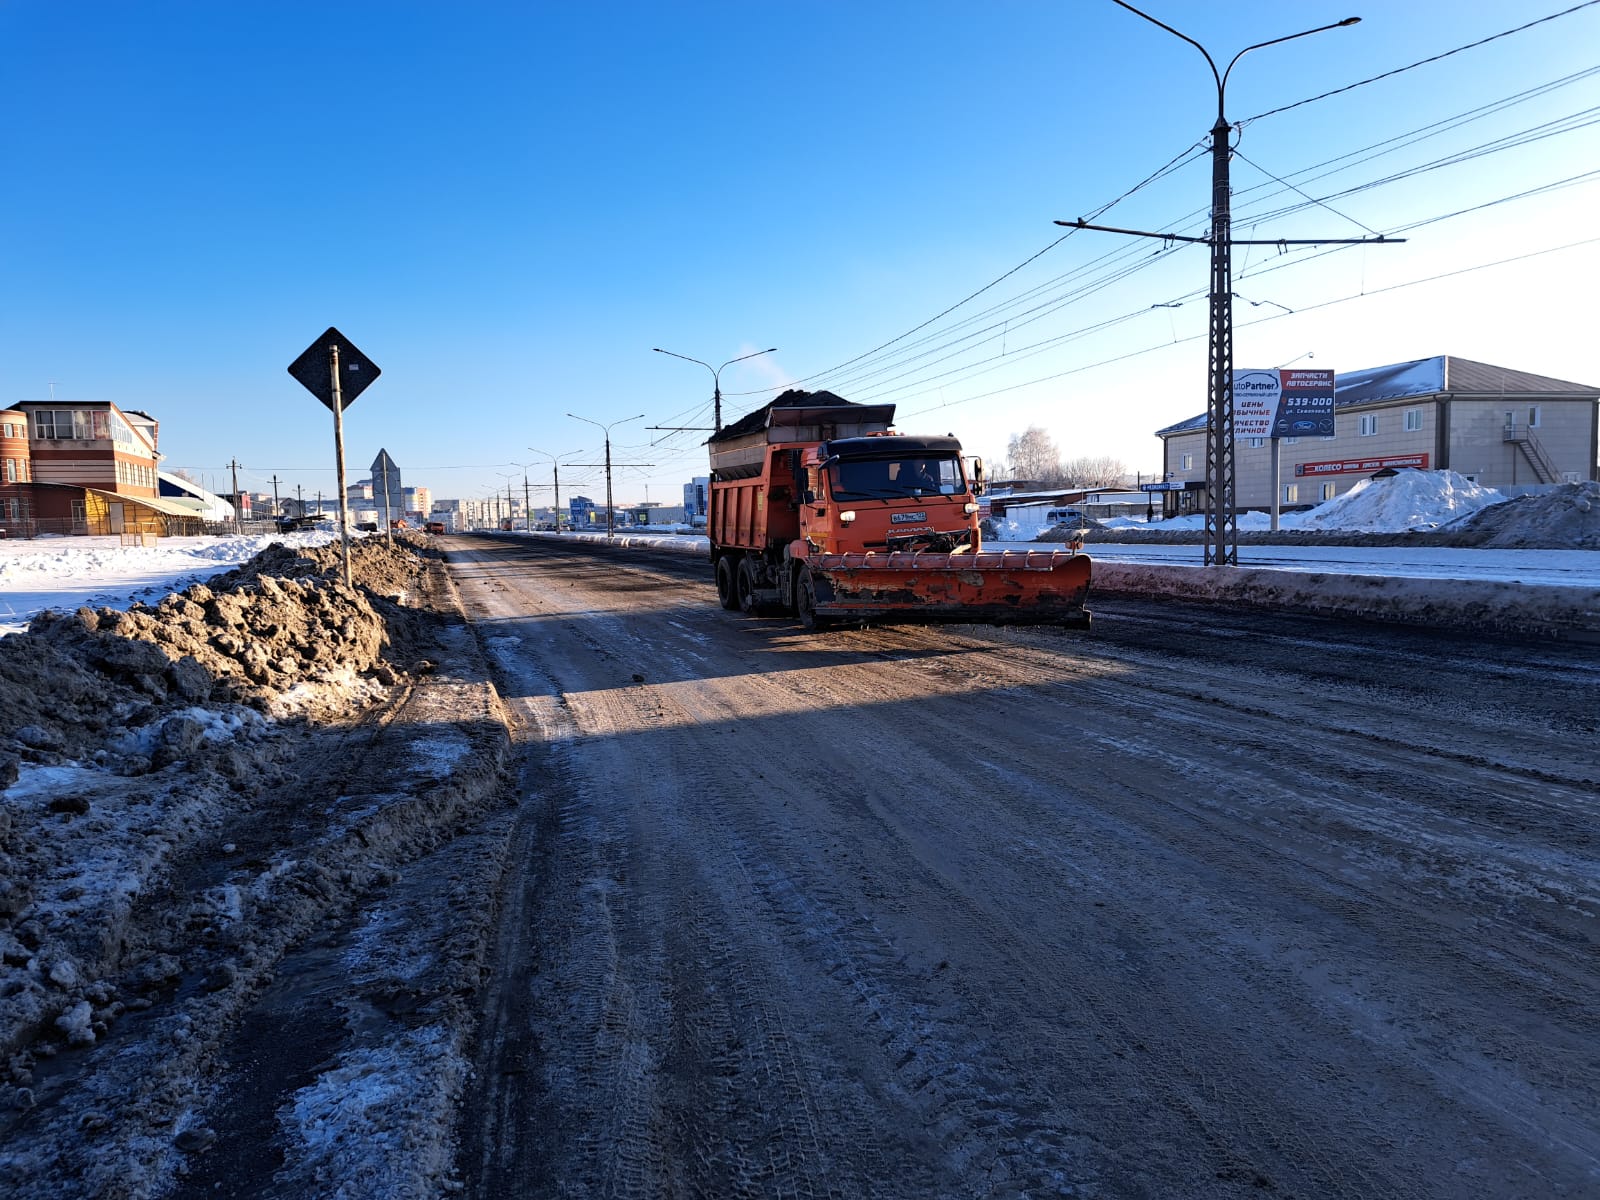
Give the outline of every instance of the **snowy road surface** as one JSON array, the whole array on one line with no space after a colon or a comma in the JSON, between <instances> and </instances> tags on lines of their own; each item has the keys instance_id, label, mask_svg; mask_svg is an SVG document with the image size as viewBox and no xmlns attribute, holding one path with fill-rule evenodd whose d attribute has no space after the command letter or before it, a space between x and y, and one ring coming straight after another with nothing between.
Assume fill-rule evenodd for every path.
<instances>
[{"instance_id":1,"label":"snowy road surface","mask_svg":"<svg viewBox=\"0 0 1600 1200\"><path fill-rule=\"evenodd\" d=\"M1600 650L1124 600L1100 603L1096 632L908 628L804 636L792 622L722 612L697 561L554 543L449 539L464 600L497 663L524 757L519 820L476 1072L461 1129L462 1178L475 1196L656 1196L1575 1197L1600 1192L1597 807Z\"/></svg>"}]
</instances>

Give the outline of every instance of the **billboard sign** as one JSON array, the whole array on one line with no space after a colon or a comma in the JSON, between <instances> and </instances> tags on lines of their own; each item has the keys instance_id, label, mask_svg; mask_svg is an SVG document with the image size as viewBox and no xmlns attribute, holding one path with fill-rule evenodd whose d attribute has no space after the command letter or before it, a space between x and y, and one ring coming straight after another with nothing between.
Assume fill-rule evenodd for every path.
<instances>
[{"instance_id":1,"label":"billboard sign","mask_svg":"<svg viewBox=\"0 0 1600 1200\"><path fill-rule=\"evenodd\" d=\"M1282 391L1280 372L1275 370L1246 370L1233 371L1233 404L1235 437L1240 438L1265 438L1270 436Z\"/></svg>"},{"instance_id":2,"label":"billboard sign","mask_svg":"<svg viewBox=\"0 0 1600 1200\"><path fill-rule=\"evenodd\" d=\"M1244 369L1233 372L1234 419L1235 437L1244 438L1329 437L1335 433L1334 401L1335 373L1332 369Z\"/></svg>"}]
</instances>

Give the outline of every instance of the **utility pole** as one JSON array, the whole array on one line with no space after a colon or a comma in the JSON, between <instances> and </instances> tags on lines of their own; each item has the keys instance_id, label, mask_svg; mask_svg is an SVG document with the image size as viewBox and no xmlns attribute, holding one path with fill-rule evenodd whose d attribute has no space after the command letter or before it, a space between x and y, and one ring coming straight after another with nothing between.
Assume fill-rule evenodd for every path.
<instances>
[{"instance_id":1,"label":"utility pole","mask_svg":"<svg viewBox=\"0 0 1600 1200\"><path fill-rule=\"evenodd\" d=\"M279 481L275 473L271 479L274 489L274 518L278 519L282 517L281 506L279 496Z\"/></svg>"},{"instance_id":2,"label":"utility pole","mask_svg":"<svg viewBox=\"0 0 1600 1200\"><path fill-rule=\"evenodd\" d=\"M242 534L242 500L238 487L237 472L239 465L235 457L230 464L235 513L235 525L236 533Z\"/></svg>"},{"instance_id":3,"label":"utility pole","mask_svg":"<svg viewBox=\"0 0 1600 1200\"><path fill-rule=\"evenodd\" d=\"M612 483L612 467L609 431L615 425L643 418L644 414L604 424L568 412L567 416L602 428L605 436L605 460L604 465L606 476L607 528L608 539L613 536L614 518ZM649 466L652 464L619 464L627 466ZM588 466L596 464L577 464Z\"/></svg>"},{"instance_id":4,"label":"utility pole","mask_svg":"<svg viewBox=\"0 0 1600 1200\"><path fill-rule=\"evenodd\" d=\"M515 517L515 510L512 489L512 483L516 476L516 472L506 473L498 473L505 481L505 502L506 506L505 515L500 521L506 531L514 531ZM496 491L496 506L498 510L498 491Z\"/></svg>"},{"instance_id":5,"label":"utility pole","mask_svg":"<svg viewBox=\"0 0 1600 1200\"><path fill-rule=\"evenodd\" d=\"M526 472L524 472L523 482L524 482L525 505L524 526L525 532L531 532L531 502L529 492L529 482Z\"/></svg>"},{"instance_id":6,"label":"utility pole","mask_svg":"<svg viewBox=\"0 0 1600 1200\"><path fill-rule=\"evenodd\" d=\"M556 530L559 536L562 526L559 481L559 462L556 456L529 446L529 450L551 459L552 463Z\"/></svg>"},{"instance_id":7,"label":"utility pole","mask_svg":"<svg viewBox=\"0 0 1600 1200\"><path fill-rule=\"evenodd\" d=\"M305 513L303 499L303 485L296 484L297 498L298 516L304 517Z\"/></svg>"},{"instance_id":8,"label":"utility pole","mask_svg":"<svg viewBox=\"0 0 1600 1200\"><path fill-rule=\"evenodd\" d=\"M1206 490L1205 565L1237 565L1237 544L1233 375L1231 246L1237 244L1274 246L1397 243L1405 240L1383 237L1352 239L1278 239L1234 242L1231 237L1230 124L1225 115L1225 85L1234 65L1248 52L1360 22L1359 16L1249 46L1238 52L1220 72L1213 57L1196 41L1123 0L1113 2L1195 47L1204 56L1213 74L1217 91L1217 116L1212 131L1212 219L1209 237L1200 238L1115 228L1074 221L1057 220L1056 225L1161 239L1165 241L1207 244L1210 248L1210 308L1208 364L1208 409L1206 455Z\"/></svg>"}]
</instances>

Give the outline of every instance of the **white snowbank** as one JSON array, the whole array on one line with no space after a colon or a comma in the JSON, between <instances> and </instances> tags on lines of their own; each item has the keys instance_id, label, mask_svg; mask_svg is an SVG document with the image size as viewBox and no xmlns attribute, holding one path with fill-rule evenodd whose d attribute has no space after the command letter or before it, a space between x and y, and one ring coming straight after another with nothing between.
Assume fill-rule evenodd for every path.
<instances>
[{"instance_id":1,"label":"white snowbank","mask_svg":"<svg viewBox=\"0 0 1600 1200\"><path fill-rule=\"evenodd\" d=\"M1349 491L1308 510L1280 513L1280 529L1380 533L1401 533L1435 529L1508 498L1494 489L1483 487L1452 470L1429 471L1406 469L1387 477L1362 479ZM1239 514L1237 525L1241 531L1263 531L1271 529L1270 512L1252 511ZM1198 514L1155 522L1157 528L1173 530L1202 529L1206 519ZM1105 528L1146 527L1143 519L1114 518L1100 523Z\"/></svg>"}]
</instances>

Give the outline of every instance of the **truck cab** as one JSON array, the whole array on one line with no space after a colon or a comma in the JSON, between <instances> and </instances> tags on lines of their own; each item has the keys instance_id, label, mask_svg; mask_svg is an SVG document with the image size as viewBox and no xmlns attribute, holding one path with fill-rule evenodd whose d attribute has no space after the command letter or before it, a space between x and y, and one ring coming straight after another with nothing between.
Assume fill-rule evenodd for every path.
<instances>
[{"instance_id":1,"label":"truck cab","mask_svg":"<svg viewBox=\"0 0 1600 1200\"><path fill-rule=\"evenodd\" d=\"M946 552L979 548L978 507L958 441L952 437L909 436L884 433L826 441L803 453L804 494L800 512L800 537L809 553L886 552L900 550L934 550Z\"/></svg>"}]
</instances>

